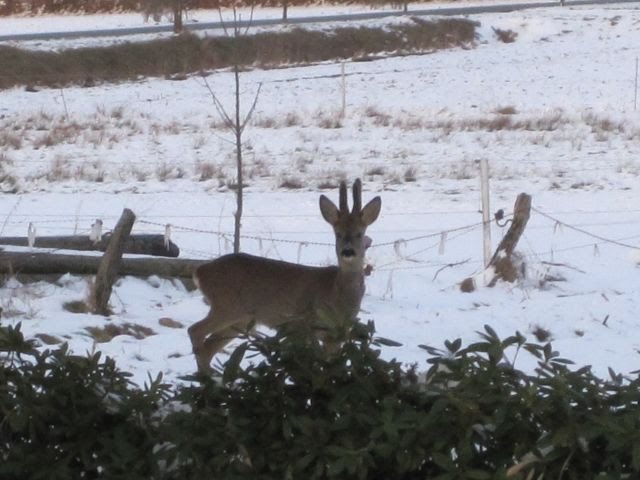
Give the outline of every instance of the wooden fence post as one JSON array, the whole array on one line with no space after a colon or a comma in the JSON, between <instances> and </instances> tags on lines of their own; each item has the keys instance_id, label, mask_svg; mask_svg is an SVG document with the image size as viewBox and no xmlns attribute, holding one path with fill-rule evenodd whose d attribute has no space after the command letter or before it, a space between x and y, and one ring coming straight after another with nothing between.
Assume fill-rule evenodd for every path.
<instances>
[{"instance_id":1,"label":"wooden fence post","mask_svg":"<svg viewBox=\"0 0 640 480\"><path fill-rule=\"evenodd\" d=\"M520 273L512 258L513 253L530 217L531 203L531 196L525 193L518 194L518 196L514 205L514 212L510 227L497 248L487 267L493 269L492 278L485 284L492 287L496 284L498 280L504 280L508 282L513 282L518 278ZM466 292L473 292L476 288L474 279L470 277L461 282L460 287L461 291ZM489 271L485 270L485 274Z\"/></svg>"},{"instance_id":2,"label":"wooden fence post","mask_svg":"<svg viewBox=\"0 0 640 480\"><path fill-rule=\"evenodd\" d=\"M494 268L495 275L488 285L491 287L495 285L498 280L504 280L508 282L514 282L520 275L517 268L512 259L512 255L530 217L531 201L531 196L525 193L521 193L517 198L514 207L514 212L512 222L507 232L500 243L488 265Z\"/></svg>"},{"instance_id":3,"label":"wooden fence post","mask_svg":"<svg viewBox=\"0 0 640 480\"><path fill-rule=\"evenodd\" d=\"M110 311L108 303L112 292L112 288L116 278L124 249L124 245L131 232L136 216L130 209L124 209L122 214L111 236L109 243L100 263L93 287L91 303L93 313L101 315L109 315Z\"/></svg>"},{"instance_id":4,"label":"wooden fence post","mask_svg":"<svg viewBox=\"0 0 640 480\"><path fill-rule=\"evenodd\" d=\"M491 258L491 227L490 204L489 175L489 167L487 158L480 159L480 172L481 194L482 213L483 225L483 250L484 266L485 268L489 266Z\"/></svg>"}]
</instances>

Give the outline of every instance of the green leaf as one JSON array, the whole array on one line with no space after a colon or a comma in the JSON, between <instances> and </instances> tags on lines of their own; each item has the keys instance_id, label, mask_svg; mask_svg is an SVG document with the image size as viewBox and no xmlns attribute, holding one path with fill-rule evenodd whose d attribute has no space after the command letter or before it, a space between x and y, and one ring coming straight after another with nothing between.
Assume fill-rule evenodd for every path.
<instances>
[{"instance_id":1,"label":"green leaf","mask_svg":"<svg viewBox=\"0 0 640 480\"><path fill-rule=\"evenodd\" d=\"M445 342L445 346L450 353L455 353L460 349L462 341L461 338L458 338L452 342L446 341Z\"/></svg>"},{"instance_id":2,"label":"green leaf","mask_svg":"<svg viewBox=\"0 0 640 480\"><path fill-rule=\"evenodd\" d=\"M485 331L489 334L488 335L494 339L499 339L498 335L497 334L493 328L486 324L484 326Z\"/></svg>"},{"instance_id":3,"label":"green leaf","mask_svg":"<svg viewBox=\"0 0 640 480\"><path fill-rule=\"evenodd\" d=\"M330 477L334 477L342 473L345 469L345 463L343 458L339 458L334 461L328 463L327 470L327 475Z\"/></svg>"},{"instance_id":4,"label":"green leaf","mask_svg":"<svg viewBox=\"0 0 640 480\"><path fill-rule=\"evenodd\" d=\"M640 471L640 442L635 442L632 448L632 467L636 472Z\"/></svg>"},{"instance_id":5,"label":"green leaf","mask_svg":"<svg viewBox=\"0 0 640 480\"><path fill-rule=\"evenodd\" d=\"M374 340L374 345L379 345L393 347L399 347L403 346L403 344L393 340L387 338L381 337L376 337Z\"/></svg>"},{"instance_id":6,"label":"green leaf","mask_svg":"<svg viewBox=\"0 0 640 480\"><path fill-rule=\"evenodd\" d=\"M315 454L311 453L305 455L301 458L295 463L295 468L298 472L306 470L309 466L315 459L316 458Z\"/></svg>"},{"instance_id":7,"label":"green leaf","mask_svg":"<svg viewBox=\"0 0 640 480\"><path fill-rule=\"evenodd\" d=\"M418 347L419 348L423 350L424 350L431 355L436 356L442 356L443 352L441 349L427 345L423 344L419 344Z\"/></svg>"},{"instance_id":8,"label":"green leaf","mask_svg":"<svg viewBox=\"0 0 640 480\"><path fill-rule=\"evenodd\" d=\"M464 472L464 477L468 479L475 480L484 480L492 478L491 474L487 472L482 470L475 469L473 470L469 470Z\"/></svg>"},{"instance_id":9,"label":"green leaf","mask_svg":"<svg viewBox=\"0 0 640 480\"><path fill-rule=\"evenodd\" d=\"M235 349L232 353L227 361L224 365L223 377L223 382L228 383L235 381L237 379L240 369L240 365L249 346L248 342L244 342Z\"/></svg>"}]
</instances>

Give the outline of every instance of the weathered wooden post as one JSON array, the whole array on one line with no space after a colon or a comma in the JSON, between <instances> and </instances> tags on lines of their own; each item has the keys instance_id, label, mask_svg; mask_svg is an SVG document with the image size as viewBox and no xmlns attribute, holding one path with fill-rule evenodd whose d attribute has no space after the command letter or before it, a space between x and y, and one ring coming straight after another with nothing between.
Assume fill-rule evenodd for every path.
<instances>
[{"instance_id":1,"label":"weathered wooden post","mask_svg":"<svg viewBox=\"0 0 640 480\"><path fill-rule=\"evenodd\" d=\"M518 196L514 205L514 212L512 222L506 234L503 238L490 261L489 266L494 268L495 272L495 276L489 284L489 286L493 286L500 279L510 282L514 282L518 277L518 272L512 260L512 255L530 217L531 203L531 196L525 193L518 194Z\"/></svg>"},{"instance_id":2,"label":"weathered wooden post","mask_svg":"<svg viewBox=\"0 0 640 480\"><path fill-rule=\"evenodd\" d=\"M108 303L112 292L113 285L116 279L124 248L125 243L131 232L136 216L130 209L124 209L122 214L114 230L106 250L100 263L93 287L91 303L93 313L101 315L109 315L110 311Z\"/></svg>"},{"instance_id":3,"label":"weathered wooden post","mask_svg":"<svg viewBox=\"0 0 640 480\"><path fill-rule=\"evenodd\" d=\"M483 225L483 245L484 265L485 269L489 266L491 258L491 228L490 205L489 176L489 169L488 160L485 158L480 160L480 172L481 194L482 213Z\"/></svg>"},{"instance_id":4,"label":"weathered wooden post","mask_svg":"<svg viewBox=\"0 0 640 480\"><path fill-rule=\"evenodd\" d=\"M488 264L487 268L483 272L483 284L492 287L496 284L498 280L504 280L508 282L513 282L518 278L519 274L517 266L513 261L512 257L516 246L525 228L530 217L531 203L531 196L525 193L518 194L518 196L514 205L514 212L510 227L506 234L503 238ZM461 292L473 292L477 287L474 278L470 277L462 281L460 285ZM491 275L490 279L486 278Z\"/></svg>"}]
</instances>

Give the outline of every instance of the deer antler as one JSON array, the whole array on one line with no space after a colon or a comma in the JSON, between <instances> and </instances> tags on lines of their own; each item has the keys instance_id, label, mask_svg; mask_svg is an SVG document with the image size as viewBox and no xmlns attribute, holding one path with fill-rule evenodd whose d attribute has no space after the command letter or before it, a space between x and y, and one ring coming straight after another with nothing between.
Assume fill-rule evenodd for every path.
<instances>
[{"instance_id":1,"label":"deer antler","mask_svg":"<svg viewBox=\"0 0 640 480\"><path fill-rule=\"evenodd\" d=\"M347 193L347 188L346 183L347 182L343 181L340 183L339 196L339 210L341 214L345 214L349 212L348 208Z\"/></svg>"},{"instance_id":2,"label":"deer antler","mask_svg":"<svg viewBox=\"0 0 640 480\"><path fill-rule=\"evenodd\" d=\"M353 185L353 205L352 212L353 214L360 213L362 207L362 203L361 194L362 187L360 179L357 179Z\"/></svg>"}]
</instances>

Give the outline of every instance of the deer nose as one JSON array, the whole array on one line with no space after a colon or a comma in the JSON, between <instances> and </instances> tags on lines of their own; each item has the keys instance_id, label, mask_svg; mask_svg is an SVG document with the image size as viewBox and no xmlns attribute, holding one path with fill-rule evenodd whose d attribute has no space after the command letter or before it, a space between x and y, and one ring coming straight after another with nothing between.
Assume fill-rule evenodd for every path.
<instances>
[{"instance_id":1,"label":"deer nose","mask_svg":"<svg viewBox=\"0 0 640 480\"><path fill-rule=\"evenodd\" d=\"M354 249L352 248L344 248L343 250L342 248L341 255L344 257L348 258L355 257L356 255L356 253Z\"/></svg>"}]
</instances>

